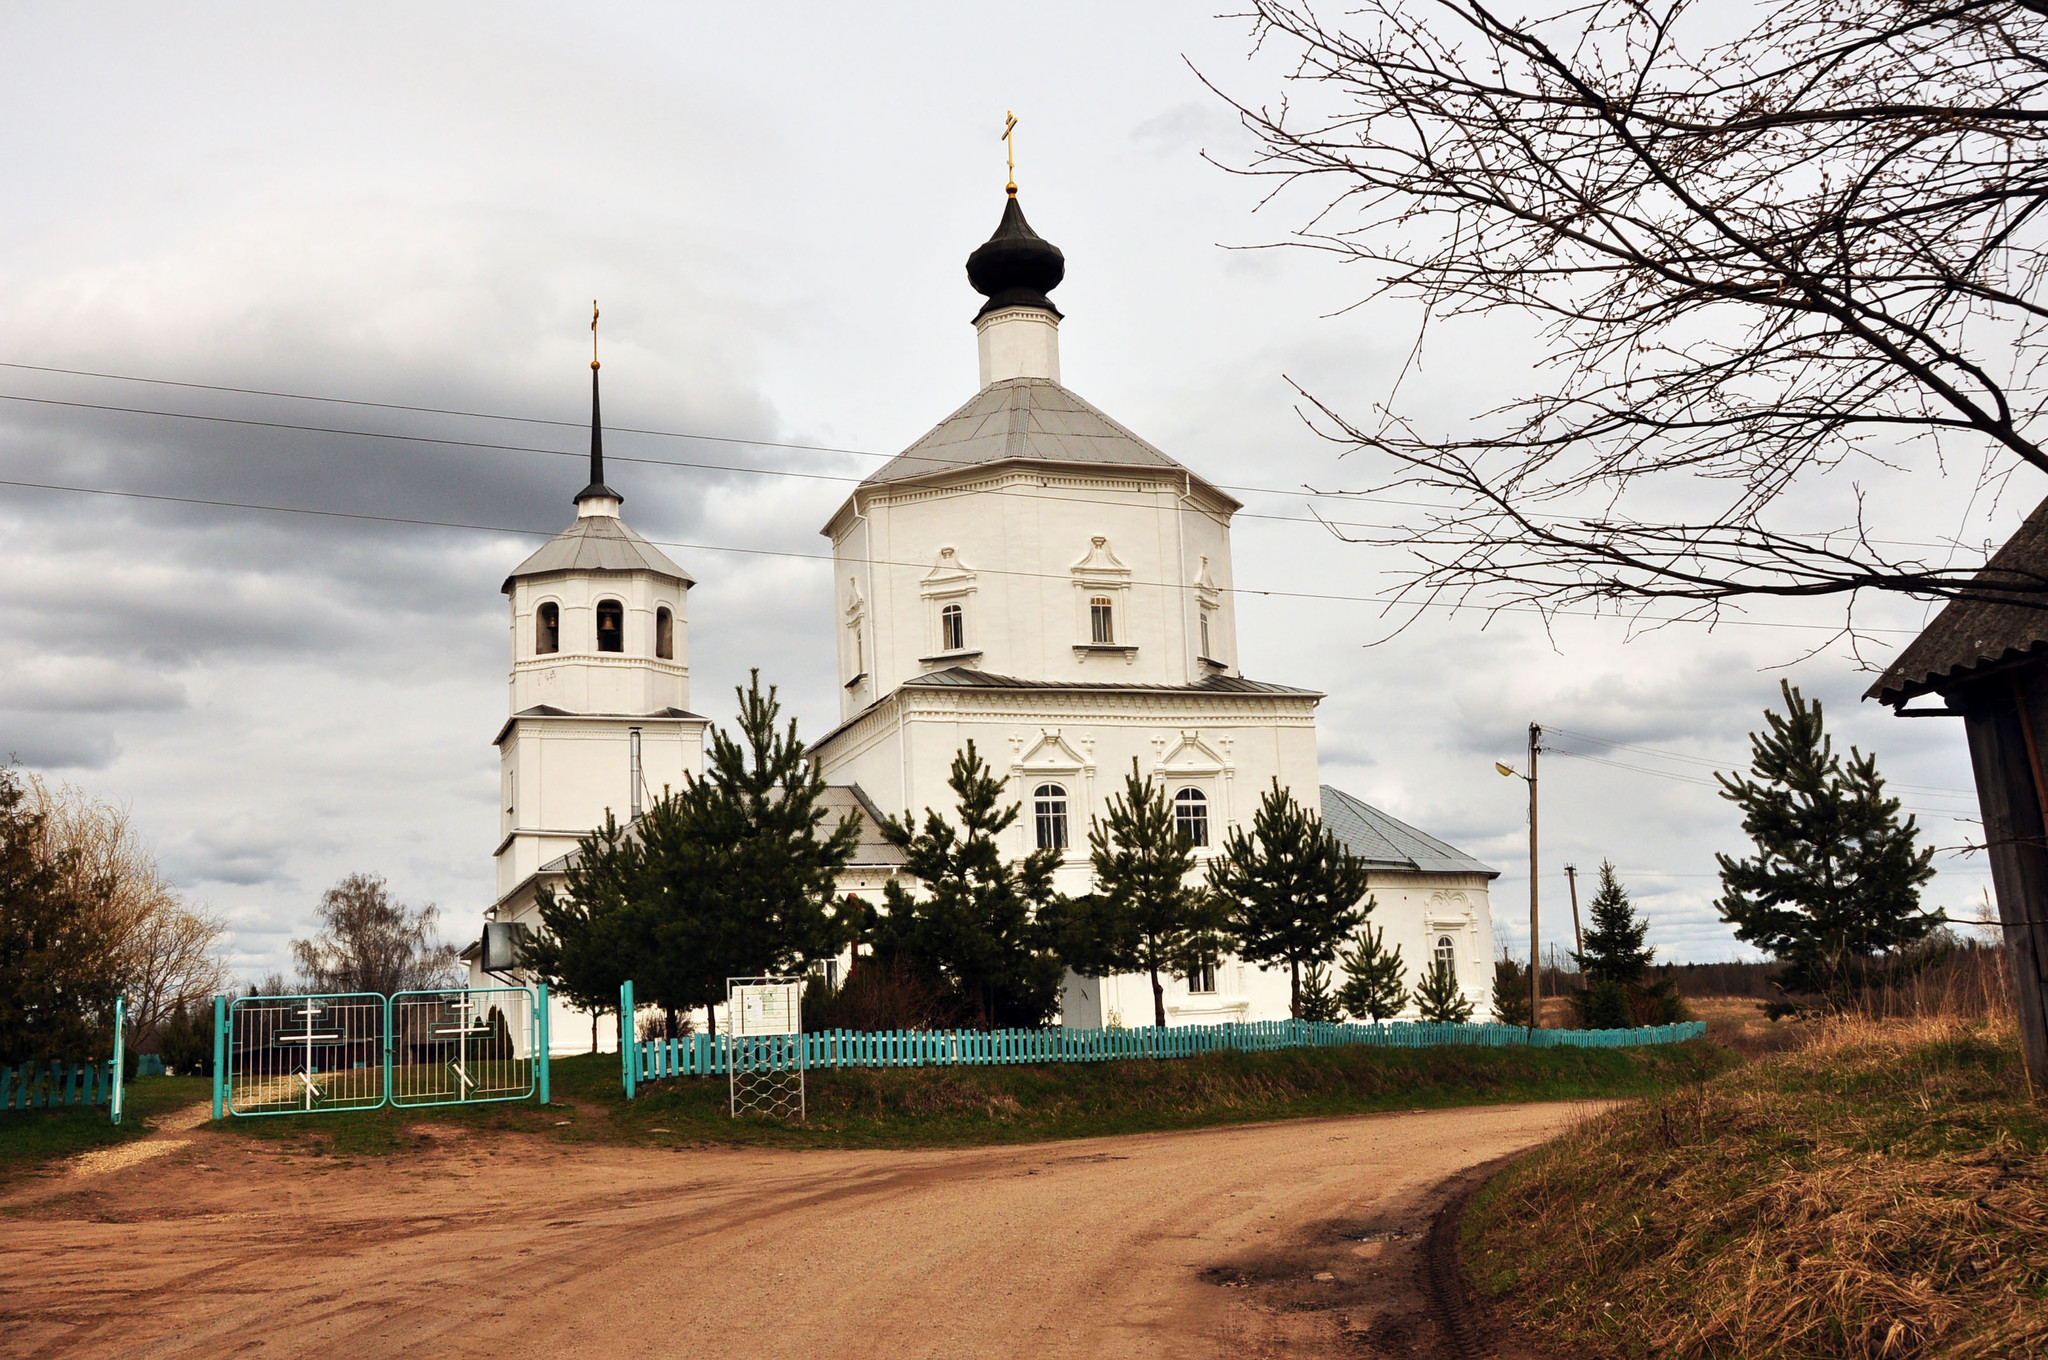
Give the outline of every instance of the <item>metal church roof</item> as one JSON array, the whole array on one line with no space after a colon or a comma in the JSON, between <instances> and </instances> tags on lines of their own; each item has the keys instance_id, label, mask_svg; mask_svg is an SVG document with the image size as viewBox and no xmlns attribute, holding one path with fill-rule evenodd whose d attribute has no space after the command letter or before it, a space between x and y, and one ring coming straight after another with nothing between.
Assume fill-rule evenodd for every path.
<instances>
[{"instance_id":1,"label":"metal church roof","mask_svg":"<svg viewBox=\"0 0 2048 1360\"><path fill-rule=\"evenodd\" d=\"M1061 385L1042 378L1018 377L991 384L863 482L863 487L893 484L1012 462L1039 462L1169 471L1188 476L1236 509L1241 503L1219 491L1178 462Z\"/></svg>"},{"instance_id":2,"label":"metal church roof","mask_svg":"<svg viewBox=\"0 0 2048 1360\"><path fill-rule=\"evenodd\" d=\"M580 571L632 572L645 571L692 586L696 583L684 571L615 516L607 514L583 515L527 558L506 579L501 589L509 595L516 579L557 572Z\"/></svg>"},{"instance_id":3,"label":"metal church roof","mask_svg":"<svg viewBox=\"0 0 2048 1360\"><path fill-rule=\"evenodd\" d=\"M1461 851L1366 804L1360 800L1329 785L1320 786L1323 824L1349 852L1375 867L1418 872L1483 874L1489 878L1498 877L1500 872Z\"/></svg>"}]
</instances>

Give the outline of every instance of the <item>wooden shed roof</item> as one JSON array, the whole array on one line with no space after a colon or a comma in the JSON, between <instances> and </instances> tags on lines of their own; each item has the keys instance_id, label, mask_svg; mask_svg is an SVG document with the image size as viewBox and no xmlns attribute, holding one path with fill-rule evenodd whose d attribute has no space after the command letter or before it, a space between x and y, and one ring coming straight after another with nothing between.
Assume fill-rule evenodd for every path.
<instances>
[{"instance_id":1,"label":"wooden shed roof","mask_svg":"<svg viewBox=\"0 0 2048 1360\"><path fill-rule=\"evenodd\" d=\"M1921 695L1943 691L1986 672L2032 657L2048 657L2048 607L2033 607L2000 601L1963 599L1950 602L1864 695L1896 708ZM2042 501L1976 578L2048 586L2048 500Z\"/></svg>"}]
</instances>

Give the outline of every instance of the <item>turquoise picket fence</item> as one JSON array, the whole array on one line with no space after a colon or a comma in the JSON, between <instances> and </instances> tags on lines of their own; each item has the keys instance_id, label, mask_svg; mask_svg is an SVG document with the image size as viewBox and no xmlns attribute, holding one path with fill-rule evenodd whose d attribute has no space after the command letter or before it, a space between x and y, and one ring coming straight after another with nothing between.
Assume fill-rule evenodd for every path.
<instances>
[{"instance_id":1,"label":"turquoise picket fence","mask_svg":"<svg viewBox=\"0 0 2048 1360\"><path fill-rule=\"evenodd\" d=\"M1360 1046L1417 1049L1446 1046L1574 1048L1617 1048L1679 1043L1703 1037L1706 1027L1702 1021L1619 1030L1533 1030L1508 1025L1415 1023L1335 1024L1292 1020L1203 1026L1102 1029L1041 1028L982 1031L965 1030L864 1032L833 1030L777 1038L775 1060L811 1069L1030 1064L1192 1057L1207 1053ZM640 1083L674 1077L726 1075L734 1041L726 1035L693 1034L674 1039L641 1040L623 1047L628 1093ZM758 1064L765 1055L755 1051L765 1040L748 1038L750 1059Z\"/></svg>"},{"instance_id":2,"label":"turquoise picket fence","mask_svg":"<svg viewBox=\"0 0 2048 1360\"><path fill-rule=\"evenodd\" d=\"M111 1062L70 1064L54 1061L0 1068L0 1110L47 1109L110 1106L117 1086L115 1065Z\"/></svg>"}]
</instances>

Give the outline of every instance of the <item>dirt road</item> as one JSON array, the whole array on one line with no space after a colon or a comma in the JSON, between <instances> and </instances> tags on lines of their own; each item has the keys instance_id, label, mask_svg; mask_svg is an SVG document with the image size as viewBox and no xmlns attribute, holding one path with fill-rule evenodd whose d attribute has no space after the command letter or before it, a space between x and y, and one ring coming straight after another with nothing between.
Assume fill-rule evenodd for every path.
<instances>
[{"instance_id":1,"label":"dirt road","mask_svg":"<svg viewBox=\"0 0 2048 1360\"><path fill-rule=\"evenodd\" d=\"M554 1360L890 1357L1175 1357L1434 1353L1436 1342L1410 1278L1414 1243L1437 1204L1431 1191L1460 1170L1537 1143L1585 1110L1539 1104L1296 1122L1219 1130L968 1151L821 1152L563 1147L525 1138L446 1138L424 1151L342 1165L195 1128L168 1154L104 1170L37 1176L0 1196L0 1354L12 1356L222 1357L541 1356Z\"/></svg>"}]
</instances>

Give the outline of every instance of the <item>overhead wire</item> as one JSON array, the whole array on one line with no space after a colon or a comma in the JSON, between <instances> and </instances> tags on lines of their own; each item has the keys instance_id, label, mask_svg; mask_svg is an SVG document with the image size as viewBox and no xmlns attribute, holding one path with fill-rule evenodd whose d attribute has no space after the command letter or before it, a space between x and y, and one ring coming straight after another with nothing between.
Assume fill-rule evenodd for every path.
<instances>
[{"instance_id":1,"label":"overhead wire","mask_svg":"<svg viewBox=\"0 0 2048 1360\"><path fill-rule=\"evenodd\" d=\"M0 360L0 368L23 371L274 399L340 405L369 409L519 423L566 429L585 428L580 421L264 389ZM838 446L623 425L610 427L621 433L807 452L829 453L888 461L905 460L925 464L935 471L977 465L972 461L904 451L895 453ZM1378 492L1320 492L1305 486L1287 488L1203 481L1222 491L1278 496L1327 496L1407 508L1440 509L1440 503L1387 496ZM771 469L698 463L625 456L622 461L720 471L810 477L820 480L862 480L857 478ZM1241 511L1236 516L1322 524L1335 527L1394 531L1406 526L1332 520L1317 516L1289 516ZM1956 543L1871 538L1868 542L1892 546L1955 549ZM476 444L472 445L578 456L572 450L526 449L522 446ZM106 406L96 408L141 414L186 415L182 413ZM326 432L398 438L405 436L335 430ZM238 418L189 416L185 418L232 421ZM1573 516L1555 515L1546 518L1569 521ZM15 400L53 400L11 396ZM1804 535L1827 539L1833 534ZM91 408L93 403L69 403Z\"/></svg>"}]
</instances>

